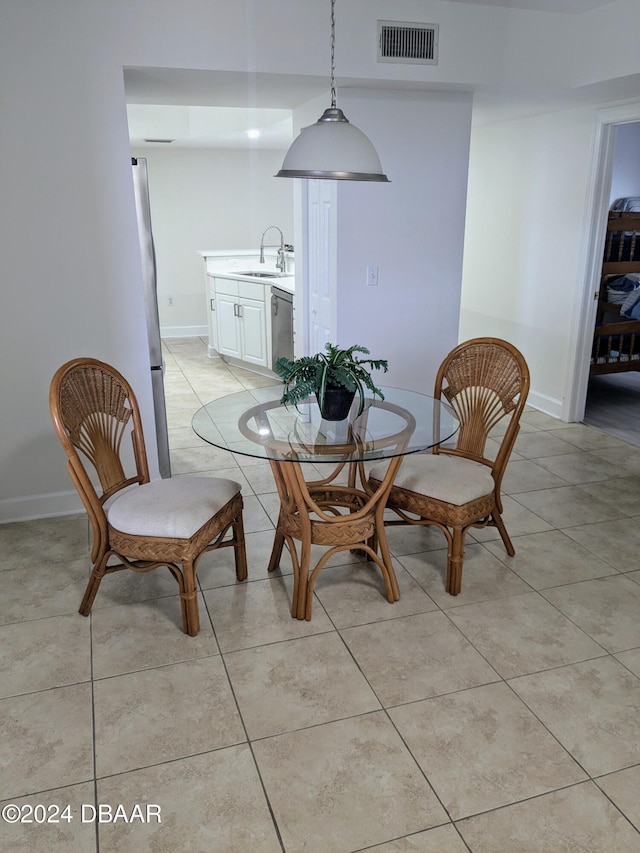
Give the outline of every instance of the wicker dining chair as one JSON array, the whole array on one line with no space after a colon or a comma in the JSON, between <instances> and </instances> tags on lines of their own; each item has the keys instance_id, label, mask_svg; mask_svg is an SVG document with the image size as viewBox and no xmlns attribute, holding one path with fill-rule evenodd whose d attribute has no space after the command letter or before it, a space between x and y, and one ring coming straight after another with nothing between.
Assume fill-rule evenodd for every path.
<instances>
[{"instance_id":1,"label":"wicker dining chair","mask_svg":"<svg viewBox=\"0 0 640 853\"><path fill-rule=\"evenodd\" d=\"M460 421L455 446L436 446L432 452L405 457L394 482L386 505L398 518L388 519L385 524L435 525L444 532L448 544L446 590L453 595L460 593L466 532L473 527L493 526L497 528L508 554L513 557L515 551L502 518L501 485L505 469L519 431L519 421L528 395L530 380L528 367L522 354L509 342L484 336L461 343L448 354L439 368L435 383L434 397L448 402ZM486 455L487 438L498 422L509 417L494 459ZM383 479L384 469L378 465L369 472L370 488L377 488Z\"/></svg>"},{"instance_id":2,"label":"wicker dining chair","mask_svg":"<svg viewBox=\"0 0 640 853\"><path fill-rule=\"evenodd\" d=\"M247 577L241 486L233 480L213 477L182 477L150 481L141 418L137 401L131 386L117 370L107 364L92 358L77 358L60 367L51 381L49 403L55 429L67 455L67 469L87 511L93 533L91 556L93 568L79 611L83 616L89 614L102 579L106 574L125 569L144 573L165 565L178 582L181 602L183 631L194 637L199 631L196 575L199 558L207 551L227 546L234 547L236 577L240 581ZM129 434L132 444L123 440Z\"/></svg>"}]
</instances>

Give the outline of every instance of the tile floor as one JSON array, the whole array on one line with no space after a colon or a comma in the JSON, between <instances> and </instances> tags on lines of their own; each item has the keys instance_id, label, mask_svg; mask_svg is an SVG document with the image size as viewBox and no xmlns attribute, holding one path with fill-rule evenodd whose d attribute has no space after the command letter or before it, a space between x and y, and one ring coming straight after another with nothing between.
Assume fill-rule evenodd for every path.
<instances>
[{"instance_id":1,"label":"tile floor","mask_svg":"<svg viewBox=\"0 0 640 853\"><path fill-rule=\"evenodd\" d=\"M266 568L277 504L268 467L202 444L190 429L190 416L203 401L265 381L206 357L202 339L167 341L167 391L173 472L229 475L243 482L250 579L237 585L229 551L208 555L200 570L202 630L196 639L181 634L174 582L168 574L108 576L88 620L76 614L87 576L87 522L80 516L4 525L0 530L0 740L0 799L33 823L0 823L0 850L33 852L198 851L205 853L345 853L363 850L433 853L538 853L639 851L640 837L640 449L589 426L564 424L529 409L505 480L505 517L518 553L510 560L493 531L478 531L468 540L462 592L456 599L443 592L445 553L440 533L419 529L390 531L402 598L391 606L366 563L348 556L324 569L317 583L313 620L308 624L288 617L291 572L286 567L268 579ZM103 822L91 820L100 803ZM59 817L52 806L71 807Z\"/></svg>"}]
</instances>

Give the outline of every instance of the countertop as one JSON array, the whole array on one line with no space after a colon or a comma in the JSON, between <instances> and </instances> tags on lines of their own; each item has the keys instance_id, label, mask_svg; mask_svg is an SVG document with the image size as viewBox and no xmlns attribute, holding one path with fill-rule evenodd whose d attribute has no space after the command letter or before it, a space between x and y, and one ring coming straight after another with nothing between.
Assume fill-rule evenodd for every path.
<instances>
[{"instance_id":1,"label":"countertop","mask_svg":"<svg viewBox=\"0 0 640 853\"><path fill-rule=\"evenodd\" d=\"M286 253L289 270L286 274L282 274L276 267L277 251L271 247L265 247L265 264L260 264L259 259L259 251L253 250L199 250L198 254L205 260L207 275L219 278L256 283L269 287L274 286L293 294L295 293L295 256L293 252Z\"/></svg>"},{"instance_id":2,"label":"countertop","mask_svg":"<svg viewBox=\"0 0 640 853\"><path fill-rule=\"evenodd\" d=\"M252 275L250 270L245 275L244 271L238 272L231 270L210 272L209 271L208 275L218 278L241 281L246 281L261 284L268 287L275 286L290 293L295 293L295 274L283 274L260 276L262 275ZM262 272L262 270L257 270L257 272Z\"/></svg>"}]
</instances>

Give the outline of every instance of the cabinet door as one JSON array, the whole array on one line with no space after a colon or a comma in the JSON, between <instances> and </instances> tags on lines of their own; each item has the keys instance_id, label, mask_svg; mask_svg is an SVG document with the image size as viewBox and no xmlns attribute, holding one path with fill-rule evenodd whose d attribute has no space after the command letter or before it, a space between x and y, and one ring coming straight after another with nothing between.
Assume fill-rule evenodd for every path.
<instances>
[{"instance_id":1,"label":"cabinet door","mask_svg":"<svg viewBox=\"0 0 640 853\"><path fill-rule=\"evenodd\" d=\"M266 321L265 303L241 298L240 303L242 338L242 357L245 361L262 366L267 366Z\"/></svg>"},{"instance_id":2,"label":"cabinet door","mask_svg":"<svg viewBox=\"0 0 640 853\"><path fill-rule=\"evenodd\" d=\"M221 354L241 359L241 339L240 320L238 316L238 301L236 297L216 292L215 300L217 331L217 351Z\"/></svg>"}]
</instances>

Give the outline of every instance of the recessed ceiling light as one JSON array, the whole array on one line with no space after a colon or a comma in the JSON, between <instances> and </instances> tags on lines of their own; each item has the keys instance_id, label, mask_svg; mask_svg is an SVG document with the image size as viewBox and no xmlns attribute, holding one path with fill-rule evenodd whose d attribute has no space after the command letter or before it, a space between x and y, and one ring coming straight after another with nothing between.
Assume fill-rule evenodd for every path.
<instances>
[{"instance_id":1,"label":"recessed ceiling light","mask_svg":"<svg viewBox=\"0 0 640 853\"><path fill-rule=\"evenodd\" d=\"M251 139L256 139L260 137L260 131L256 129L251 129L247 131L247 136Z\"/></svg>"}]
</instances>

